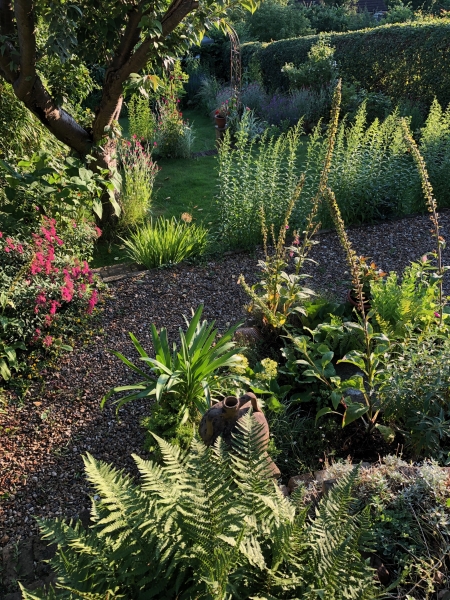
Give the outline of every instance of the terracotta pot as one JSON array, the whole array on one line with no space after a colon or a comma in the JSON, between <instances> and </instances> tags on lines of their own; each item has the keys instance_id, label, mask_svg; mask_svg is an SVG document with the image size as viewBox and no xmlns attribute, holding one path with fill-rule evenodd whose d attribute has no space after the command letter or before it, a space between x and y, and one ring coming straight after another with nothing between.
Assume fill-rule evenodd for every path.
<instances>
[{"instance_id":1,"label":"terracotta pot","mask_svg":"<svg viewBox=\"0 0 450 600\"><path fill-rule=\"evenodd\" d=\"M215 122L218 128L220 129L224 129L226 126L226 117L216 116L215 117Z\"/></svg>"},{"instance_id":2,"label":"terracotta pot","mask_svg":"<svg viewBox=\"0 0 450 600\"><path fill-rule=\"evenodd\" d=\"M256 396L253 393L249 392L238 399L232 396L226 397L223 401L219 402L212 407L203 415L199 428L199 432L202 439L207 446L213 445L217 438L221 436L227 445L231 446L232 438L232 434L236 427L239 420L253 407L253 416L262 426L262 439L264 451L267 449L270 437L269 427L264 414L259 407ZM279 477L281 472L265 451L270 471L273 477Z\"/></svg>"}]
</instances>

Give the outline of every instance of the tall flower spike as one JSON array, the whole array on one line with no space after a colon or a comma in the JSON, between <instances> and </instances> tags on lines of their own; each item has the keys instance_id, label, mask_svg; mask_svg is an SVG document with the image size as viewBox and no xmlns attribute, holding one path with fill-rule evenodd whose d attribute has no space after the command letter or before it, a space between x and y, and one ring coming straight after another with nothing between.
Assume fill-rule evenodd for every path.
<instances>
[{"instance_id":1,"label":"tall flower spike","mask_svg":"<svg viewBox=\"0 0 450 600\"><path fill-rule=\"evenodd\" d=\"M437 203L433 193L433 189L429 177L425 161L421 154L417 144L411 134L410 129L406 120L402 117L401 122L405 142L410 150L417 167L422 184L422 187L433 228L431 232L436 239L437 268L437 272L439 276L439 324L442 325L443 317L443 277L445 270L442 263L442 251L445 247L445 240L440 234L439 220L437 210Z\"/></svg>"}]
</instances>

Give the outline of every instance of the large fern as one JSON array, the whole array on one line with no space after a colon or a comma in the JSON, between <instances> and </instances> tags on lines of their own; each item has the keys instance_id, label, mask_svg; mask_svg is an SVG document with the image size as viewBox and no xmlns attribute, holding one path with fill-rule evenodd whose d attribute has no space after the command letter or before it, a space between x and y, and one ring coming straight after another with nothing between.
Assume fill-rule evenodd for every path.
<instances>
[{"instance_id":1,"label":"large fern","mask_svg":"<svg viewBox=\"0 0 450 600\"><path fill-rule=\"evenodd\" d=\"M326 599L375 598L377 593L373 580L373 572L362 559L360 553L368 528L364 515L354 515L351 494L355 473L345 477L319 505L315 519L311 520L294 495L290 500L284 498L270 474L266 456L263 451L261 426L249 414L241 419L230 451L219 439L214 447L206 448L200 441L194 441L188 454L158 438L164 465L160 466L134 457L142 478L140 486L134 485L130 477L88 455L84 459L88 479L101 500L93 500L92 513L93 526L86 531L77 523L68 524L61 520L39 522L44 539L59 546L52 563L58 575L55 589L31 593L23 591L25 599L39 598L100 599L112 598L143 599L267 599L322 598Z\"/></svg>"}]
</instances>

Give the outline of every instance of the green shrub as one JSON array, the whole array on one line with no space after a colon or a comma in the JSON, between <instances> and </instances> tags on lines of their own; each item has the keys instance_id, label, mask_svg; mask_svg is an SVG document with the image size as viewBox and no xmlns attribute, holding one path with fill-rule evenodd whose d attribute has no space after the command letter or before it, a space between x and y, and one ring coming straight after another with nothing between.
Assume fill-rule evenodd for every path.
<instances>
[{"instance_id":1,"label":"green shrub","mask_svg":"<svg viewBox=\"0 0 450 600\"><path fill-rule=\"evenodd\" d=\"M353 123L349 125L344 119L339 126L329 178L330 186L334 190L345 224L360 223L390 216L407 214L424 205L422 197L417 197L420 192L418 175L403 140L402 131L396 111L381 123L377 120L367 127L365 104L360 107ZM309 204L316 193L324 158L327 150L327 139L318 126L310 138L305 168L306 174L306 184L294 215L295 226L299 228L309 209ZM320 209L320 219L323 224L330 224L330 217L325 206Z\"/></svg>"},{"instance_id":2,"label":"green shrub","mask_svg":"<svg viewBox=\"0 0 450 600\"><path fill-rule=\"evenodd\" d=\"M450 23L447 18L431 21L397 25L387 25L364 31L330 34L330 43L335 49L335 56L340 74L345 82L357 81L361 87L369 91L382 91L396 102L404 97L422 101L430 105L436 96L441 105L447 106L450 102L450 54L448 50L448 41L450 34ZM258 65L262 75L264 87L268 90L285 89L289 86L286 74L282 73L282 68L287 62L299 66L306 61L309 50L319 40L318 36L308 36L300 38L279 41L268 44L254 43L244 44L242 50L244 66L249 64L251 60Z\"/></svg>"},{"instance_id":3,"label":"green shrub","mask_svg":"<svg viewBox=\"0 0 450 600\"><path fill-rule=\"evenodd\" d=\"M190 322L185 318L187 328L186 332L179 330L181 344L179 349L175 346L171 352L168 341L167 331L164 327L158 334L155 325L151 326L152 340L156 358L150 358L134 336L130 333L132 341L141 358L149 368L147 372L133 364L121 354L114 351L114 354L135 372L144 377L142 381L133 385L115 387L103 398L102 405L115 393L126 391L127 394L115 402L118 409L126 403L137 398L155 396L156 404L145 424L149 430L167 439L172 438L185 449L189 446L193 433L192 425L198 421L198 417L211 407L211 394L218 389L220 382L228 378L226 374L216 375L220 369L234 367L240 361L235 355L240 351L232 340L238 325L228 330L217 340L218 331L214 329L214 322L200 321L203 309L201 304L197 309Z\"/></svg>"},{"instance_id":4,"label":"green shrub","mask_svg":"<svg viewBox=\"0 0 450 600\"><path fill-rule=\"evenodd\" d=\"M59 596L73 599L83 597L168 598L217 600L259 598L296 599L318 598L372 600L378 596L372 570L360 555L370 541L367 510L355 515L352 493L356 472L343 477L317 507L314 519L307 519L307 509L298 510L298 496L291 501L284 498L268 472L267 460L261 447L261 429L250 414L240 420L231 453L220 442L210 449L195 441L187 454L157 438L165 462L162 467L134 456L143 481L138 487L130 477L88 455L84 460L89 480L100 500L93 500L93 526L85 531L80 524L68 524L63 519L39 522L44 539L58 544L58 551L51 564L58 574L56 585ZM29 592L23 591L25 600L46 596L46 591Z\"/></svg>"},{"instance_id":5,"label":"green shrub","mask_svg":"<svg viewBox=\"0 0 450 600\"><path fill-rule=\"evenodd\" d=\"M153 139L156 126L156 119L150 107L149 99L141 95L134 94L131 98L128 103L129 132L130 136L135 136L139 139L149 140Z\"/></svg>"},{"instance_id":6,"label":"green shrub","mask_svg":"<svg viewBox=\"0 0 450 600\"><path fill-rule=\"evenodd\" d=\"M119 219L119 226L122 228L131 228L143 222L149 215L151 205L153 185L158 171L158 168L152 159L151 153L143 146L139 140L134 137L131 141L126 142L120 146L118 152L122 169L122 182L120 198L121 213Z\"/></svg>"},{"instance_id":7,"label":"green shrub","mask_svg":"<svg viewBox=\"0 0 450 600\"><path fill-rule=\"evenodd\" d=\"M203 255L207 246L208 232L203 226L179 221L174 218L170 220L161 217L155 220L151 220L130 234L128 238L123 240L128 258L149 269L176 264L191 258L197 258Z\"/></svg>"},{"instance_id":8,"label":"green shrub","mask_svg":"<svg viewBox=\"0 0 450 600\"><path fill-rule=\"evenodd\" d=\"M398 352L395 368L391 370L389 378L385 383L381 392L381 399L383 403L384 419L404 435L405 445L415 457L432 458L444 462L448 461L450 450L450 360L450 340L436 332L429 332L425 335L417 335L404 342Z\"/></svg>"},{"instance_id":9,"label":"green shrub","mask_svg":"<svg viewBox=\"0 0 450 600\"><path fill-rule=\"evenodd\" d=\"M337 71L334 59L334 49L330 46L328 37L320 36L318 42L312 45L308 53L307 61L299 66L294 66L293 63L286 63L282 70L288 76L290 90L299 89L305 87L310 87L316 90L333 84L337 78Z\"/></svg>"},{"instance_id":10,"label":"green shrub","mask_svg":"<svg viewBox=\"0 0 450 600\"><path fill-rule=\"evenodd\" d=\"M370 296L371 306L375 311L377 320L385 333L394 334L403 337L410 327L426 330L436 323L436 311L439 311L439 279L427 256L424 256L420 262L413 262L405 269L400 283L395 272L391 272L386 279L380 279L370 283Z\"/></svg>"},{"instance_id":11,"label":"green shrub","mask_svg":"<svg viewBox=\"0 0 450 600\"><path fill-rule=\"evenodd\" d=\"M256 148L254 143L249 141L249 133L244 128L237 133L236 149L232 148L231 137L227 134L219 149L219 190L217 202L220 214L220 234L224 243L231 248L251 248L262 240L260 219L258 217L262 206L264 210L266 222L269 229L273 225L277 231L282 223L299 178L299 173L296 161L297 150L300 144L301 123L276 139L268 140L266 134Z\"/></svg>"},{"instance_id":12,"label":"green shrub","mask_svg":"<svg viewBox=\"0 0 450 600\"><path fill-rule=\"evenodd\" d=\"M267 42L307 35L314 33L307 17L293 5L283 5L273 0L265 0L255 12L247 17L246 24L250 39L262 42Z\"/></svg>"}]
</instances>

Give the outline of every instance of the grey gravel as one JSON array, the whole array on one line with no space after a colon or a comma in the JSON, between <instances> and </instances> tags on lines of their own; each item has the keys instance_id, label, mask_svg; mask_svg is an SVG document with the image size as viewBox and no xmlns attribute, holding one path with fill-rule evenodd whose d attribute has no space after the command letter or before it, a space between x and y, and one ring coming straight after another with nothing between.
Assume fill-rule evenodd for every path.
<instances>
[{"instance_id":1,"label":"grey gravel","mask_svg":"<svg viewBox=\"0 0 450 600\"><path fill-rule=\"evenodd\" d=\"M149 413L150 406L148 401L130 403L120 411L120 419L116 420L113 406L100 410L100 399L112 386L132 381L131 373L107 349L115 348L134 361L137 357L128 335L132 331L147 350L151 351L149 325L153 322L158 328L167 327L172 340L176 341L178 327L183 325L183 314L187 315L202 301L205 305L204 316L210 320L215 319L220 330L245 317L243 306L247 299L237 281L241 272L249 283L255 282L257 259L262 255L257 254L237 254L199 266L181 265L169 270L150 271L110 284L111 297L105 300L101 319L105 334L94 334L91 343L61 357L57 368L42 372L43 381L34 381L22 407L12 402L0 417L0 547L36 533L37 528L33 517L75 517L90 506L90 490L84 476L81 456L87 452L134 474L133 452L145 457L143 449L144 434L139 425L141 418ZM400 272L407 264L433 249L428 216L424 215L380 224L349 229L349 235L357 253L372 257L379 267ZM333 296L343 298L346 290L347 268L335 232L319 234L320 244L313 249L312 256L319 264L308 267L312 276L309 286ZM450 212L444 212L441 219L444 237L448 237L450 226ZM447 280L445 293L450 293Z\"/></svg>"}]
</instances>

